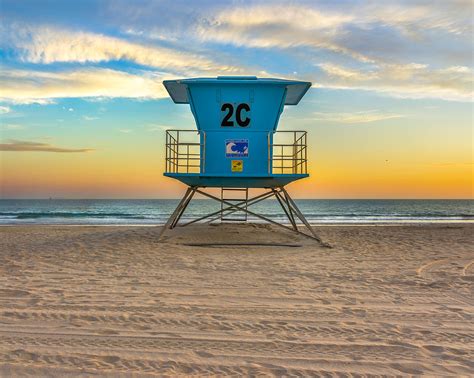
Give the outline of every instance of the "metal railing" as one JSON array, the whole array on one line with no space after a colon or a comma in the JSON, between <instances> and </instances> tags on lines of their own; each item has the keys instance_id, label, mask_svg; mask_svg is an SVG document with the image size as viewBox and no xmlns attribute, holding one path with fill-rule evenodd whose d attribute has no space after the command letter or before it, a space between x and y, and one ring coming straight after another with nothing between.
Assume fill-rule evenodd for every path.
<instances>
[{"instance_id":1,"label":"metal railing","mask_svg":"<svg viewBox=\"0 0 474 378\"><path fill-rule=\"evenodd\" d=\"M174 130L166 130L166 148L165 169L167 173L205 173L205 157L206 133L202 131L190 130ZM268 174L307 174L307 131L286 131L268 132Z\"/></svg>"},{"instance_id":2,"label":"metal railing","mask_svg":"<svg viewBox=\"0 0 474 378\"><path fill-rule=\"evenodd\" d=\"M205 149L205 143L206 137L204 132L201 132L203 136L201 140L199 131L192 130L166 130L166 151L165 168L167 173L204 173ZM201 157L201 150L203 155Z\"/></svg>"},{"instance_id":3,"label":"metal railing","mask_svg":"<svg viewBox=\"0 0 474 378\"><path fill-rule=\"evenodd\" d=\"M268 155L268 169L270 174L307 174L307 131L284 131L269 132L268 137L269 150Z\"/></svg>"}]
</instances>

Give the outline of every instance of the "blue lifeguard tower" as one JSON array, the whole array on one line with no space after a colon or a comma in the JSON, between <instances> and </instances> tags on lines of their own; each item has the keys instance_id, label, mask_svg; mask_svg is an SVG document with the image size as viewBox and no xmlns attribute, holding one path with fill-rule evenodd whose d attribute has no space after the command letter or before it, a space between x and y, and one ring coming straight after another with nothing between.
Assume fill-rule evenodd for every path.
<instances>
[{"instance_id":1,"label":"blue lifeguard tower","mask_svg":"<svg viewBox=\"0 0 474 378\"><path fill-rule=\"evenodd\" d=\"M307 177L307 131L277 131L279 119L285 105L297 105L311 86L310 82L246 76L220 76L216 78L197 78L163 81L164 85L173 101L178 104L189 104L198 130L166 130L166 170L164 175L182 181L189 188L161 232L176 226L193 196L198 193L221 203L221 210L183 224L183 226L201 221L230 220L246 221L249 215L299 233L297 218L307 227L311 234L302 233L321 242L284 187L291 182ZM252 205L274 196L279 202L291 225L284 225L248 209ZM249 199L248 188L261 188L267 190L262 194ZM209 194L202 189L210 187L221 188L221 197ZM278 136L283 137L281 142L275 141ZM236 214L245 215L236 218Z\"/></svg>"}]
</instances>

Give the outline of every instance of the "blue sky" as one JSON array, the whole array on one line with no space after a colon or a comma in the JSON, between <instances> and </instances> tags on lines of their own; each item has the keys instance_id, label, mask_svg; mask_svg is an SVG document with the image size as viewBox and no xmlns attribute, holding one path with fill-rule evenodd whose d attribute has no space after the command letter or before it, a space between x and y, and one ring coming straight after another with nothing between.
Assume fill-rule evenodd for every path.
<instances>
[{"instance_id":1,"label":"blue sky","mask_svg":"<svg viewBox=\"0 0 474 378\"><path fill-rule=\"evenodd\" d=\"M281 127L310 130L312 168L318 178L298 185L294 190L307 197L472 197L472 110L473 92L472 1L293 1L289 2L241 1L16 1L0 0L0 149L2 153L2 196L97 196L150 197L171 196L179 188L161 178L163 133L167 127L192 128L194 123L188 107L173 105L160 82L172 78L227 75L250 75L291 78L311 81L314 85L299 106L286 110L281 121ZM126 175L149 158L157 160L156 177L149 172L147 181L136 181L122 191L118 188L123 181L119 169ZM80 170L85 183L80 185L67 174L54 186L54 179L66 163ZM101 187L93 184L103 179L99 171L84 169L91 164L116 172L116 180L104 181ZM40 163L49 167L37 181L25 179ZM357 186L357 179L343 169L374 178ZM378 164L389 160L394 164L383 169L393 180L387 179ZM333 176L330 171L346 177L345 182ZM404 184L400 184L401 177L409 177Z\"/></svg>"}]
</instances>

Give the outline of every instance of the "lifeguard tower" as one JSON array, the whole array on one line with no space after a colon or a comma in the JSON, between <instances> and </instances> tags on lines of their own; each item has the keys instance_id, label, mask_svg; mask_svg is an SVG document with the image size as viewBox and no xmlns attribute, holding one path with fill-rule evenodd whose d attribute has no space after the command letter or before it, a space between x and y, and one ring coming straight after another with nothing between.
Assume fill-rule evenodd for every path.
<instances>
[{"instance_id":1,"label":"lifeguard tower","mask_svg":"<svg viewBox=\"0 0 474 378\"><path fill-rule=\"evenodd\" d=\"M177 225L186 208L196 193L220 202L221 210L187 222L183 226L202 221L231 220L246 221L248 215L307 236L321 242L284 187L291 182L307 177L307 131L277 131L279 119L285 105L297 105L311 86L311 82L242 76L220 76L216 78L197 78L163 81L164 85L173 101L178 104L189 104L198 130L166 130L166 176L179 180L188 186L184 196L162 230L171 229ZM248 209L252 205L274 196L281 206L291 226L280 223ZM263 188L265 192L252 198L248 196L248 188ZM210 187L222 189L220 198L203 190ZM305 225L311 234L301 232L297 226L297 218ZM282 142L276 142L277 136L283 136Z\"/></svg>"}]
</instances>

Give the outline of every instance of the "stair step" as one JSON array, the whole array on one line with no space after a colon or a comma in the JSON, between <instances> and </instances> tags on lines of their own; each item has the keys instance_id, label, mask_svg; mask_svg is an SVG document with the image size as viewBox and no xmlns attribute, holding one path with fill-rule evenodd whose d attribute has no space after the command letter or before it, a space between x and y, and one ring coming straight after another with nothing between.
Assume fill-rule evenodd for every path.
<instances>
[{"instance_id":1,"label":"stair step","mask_svg":"<svg viewBox=\"0 0 474 378\"><path fill-rule=\"evenodd\" d=\"M221 188L221 201L234 202L238 203L245 202L238 206L246 208L247 210L248 194L248 188ZM221 213L220 218L221 222L246 222L248 218L247 217L247 213L242 214L242 211L233 209L236 210L232 213L230 213L230 209L227 214ZM243 192L245 196L242 196L242 198L235 198L235 193L232 194L232 197L226 197L226 192ZM229 206L221 202L221 210Z\"/></svg>"}]
</instances>

